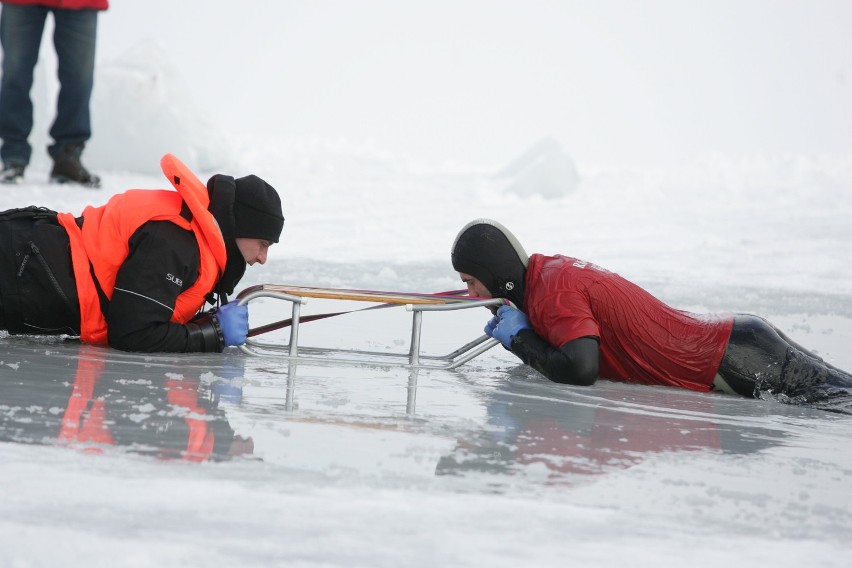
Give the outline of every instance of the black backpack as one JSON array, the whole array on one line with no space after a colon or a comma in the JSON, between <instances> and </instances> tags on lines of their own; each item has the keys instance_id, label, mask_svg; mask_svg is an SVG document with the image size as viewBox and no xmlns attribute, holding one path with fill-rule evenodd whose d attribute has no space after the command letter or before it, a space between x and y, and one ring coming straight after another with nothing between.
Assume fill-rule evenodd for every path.
<instances>
[{"instance_id":1,"label":"black backpack","mask_svg":"<svg viewBox=\"0 0 852 568\"><path fill-rule=\"evenodd\" d=\"M0 212L0 329L5 329L11 333L28 334L79 334L80 318L78 297L71 258L69 240L65 229L57 222L57 212L43 207L30 206Z\"/></svg>"}]
</instances>

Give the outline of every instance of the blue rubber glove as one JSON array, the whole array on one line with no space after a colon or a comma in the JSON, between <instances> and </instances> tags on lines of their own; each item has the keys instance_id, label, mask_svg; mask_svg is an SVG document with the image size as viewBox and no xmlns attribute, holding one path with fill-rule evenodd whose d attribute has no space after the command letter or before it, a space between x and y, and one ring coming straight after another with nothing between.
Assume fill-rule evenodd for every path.
<instances>
[{"instance_id":1,"label":"blue rubber glove","mask_svg":"<svg viewBox=\"0 0 852 568\"><path fill-rule=\"evenodd\" d=\"M222 401L235 404L239 404L242 400L243 390L241 386L237 385L230 381L215 381L212 385L213 400L216 402Z\"/></svg>"},{"instance_id":2,"label":"blue rubber glove","mask_svg":"<svg viewBox=\"0 0 852 568\"><path fill-rule=\"evenodd\" d=\"M511 349L511 338L524 329L532 329L527 315L519 310L510 306L504 305L499 308L496 315L486 326L485 333L501 342L507 349Z\"/></svg>"},{"instance_id":3,"label":"blue rubber glove","mask_svg":"<svg viewBox=\"0 0 852 568\"><path fill-rule=\"evenodd\" d=\"M490 337L493 337L494 330L499 322L499 318L495 315L488 321L484 329L484 333Z\"/></svg>"},{"instance_id":4,"label":"blue rubber glove","mask_svg":"<svg viewBox=\"0 0 852 568\"><path fill-rule=\"evenodd\" d=\"M246 340L249 329L248 318L248 310L247 305L241 305L235 302L231 302L220 307L213 317L217 319L222 330L225 346L231 346L242 345Z\"/></svg>"}]
</instances>

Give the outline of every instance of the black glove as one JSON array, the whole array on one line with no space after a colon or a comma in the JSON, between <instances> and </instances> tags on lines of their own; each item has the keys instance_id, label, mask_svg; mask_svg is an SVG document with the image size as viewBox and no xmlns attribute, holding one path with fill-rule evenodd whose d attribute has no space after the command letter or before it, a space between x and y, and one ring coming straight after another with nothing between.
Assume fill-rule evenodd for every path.
<instances>
[{"instance_id":1,"label":"black glove","mask_svg":"<svg viewBox=\"0 0 852 568\"><path fill-rule=\"evenodd\" d=\"M225 339L218 319L213 316L212 312L208 312L198 316L185 326L188 331L188 352L222 352L225 346Z\"/></svg>"}]
</instances>

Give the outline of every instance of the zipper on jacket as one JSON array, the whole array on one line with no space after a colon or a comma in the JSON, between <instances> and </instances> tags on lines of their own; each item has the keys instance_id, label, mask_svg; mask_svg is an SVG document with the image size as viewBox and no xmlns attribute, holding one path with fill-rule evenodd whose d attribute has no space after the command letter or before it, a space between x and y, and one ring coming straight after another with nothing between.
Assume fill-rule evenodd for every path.
<instances>
[{"instance_id":1,"label":"zipper on jacket","mask_svg":"<svg viewBox=\"0 0 852 568\"><path fill-rule=\"evenodd\" d=\"M29 251L24 257L20 267L16 275L17 277L21 277L29 260L30 256L30 255Z\"/></svg>"},{"instance_id":2,"label":"zipper on jacket","mask_svg":"<svg viewBox=\"0 0 852 568\"><path fill-rule=\"evenodd\" d=\"M36 246L34 242L29 241L30 251L25 255L18 272L16 276L21 277L31 256L35 256L37 258L44 269L51 283L56 291L64 302L69 308L74 309L70 301L58 282L45 259L40 253L40 249Z\"/></svg>"}]
</instances>

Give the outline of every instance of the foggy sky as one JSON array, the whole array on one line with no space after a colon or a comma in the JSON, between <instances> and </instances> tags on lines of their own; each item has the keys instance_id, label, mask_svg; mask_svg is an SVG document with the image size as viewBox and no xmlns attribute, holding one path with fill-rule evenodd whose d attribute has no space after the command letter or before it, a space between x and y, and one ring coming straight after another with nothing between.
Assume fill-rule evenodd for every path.
<instances>
[{"instance_id":1,"label":"foggy sky","mask_svg":"<svg viewBox=\"0 0 852 568\"><path fill-rule=\"evenodd\" d=\"M728 154L847 154L852 152L852 2L769 0L686 2L678 0L573 2L569 1L439 1L255 0L243 3L220 0L115 0L100 21L98 61L108 61L140 42L154 40L165 46L199 103L223 129L268 136L349 140L432 161L504 163L543 136L554 136L579 164L625 162L669 164L707 151Z\"/></svg>"}]
</instances>

